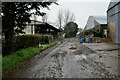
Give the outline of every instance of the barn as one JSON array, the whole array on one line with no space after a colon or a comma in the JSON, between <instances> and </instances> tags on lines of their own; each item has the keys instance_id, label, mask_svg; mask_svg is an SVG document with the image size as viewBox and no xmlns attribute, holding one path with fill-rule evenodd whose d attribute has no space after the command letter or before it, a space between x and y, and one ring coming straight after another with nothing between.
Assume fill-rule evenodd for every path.
<instances>
[{"instance_id":1,"label":"barn","mask_svg":"<svg viewBox=\"0 0 120 80\"><path fill-rule=\"evenodd\" d=\"M106 25L107 27L107 17L103 16L89 16L88 20L87 21L86 25L84 29L85 30L91 29L97 26L102 27L102 25Z\"/></svg>"},{"instance_id":2,"label":"barn","mask_svg":"<svg viewBox=\"0 0 120 80\"><path fill-rule=\"evenodd\" d=\"M88 20L87 21L86 25L83 31L85 32L87 30L93 29L98 32L102 31L101 32L103 33L100 33L104 36L102 37L107 37L107 17L105 16L89 16Z\"/></svg>"}]
</instances>

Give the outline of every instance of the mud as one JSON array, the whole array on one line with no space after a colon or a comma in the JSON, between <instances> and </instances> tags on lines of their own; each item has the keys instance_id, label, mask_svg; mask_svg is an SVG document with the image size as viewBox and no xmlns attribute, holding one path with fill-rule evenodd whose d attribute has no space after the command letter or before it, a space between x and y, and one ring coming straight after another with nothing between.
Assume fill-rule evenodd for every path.
<instances>
[{"instance_id":1,"label":"mud","mask_svg":"<svg viewBox=\"0 0 120 80\"><path fill-rule=\"evenodd\" d=\"M102 44L98 43L94 44L93 43L87 44L81 44L75 39L66 39L62 42L60 42L55 46L46 50L38 55L35 56L28 61L23 65L26 65L12 71L8 71L8 73L2 76L5 78L114 78L118 76L118 54L117 52L118 50L110 50L114 48L113 47L108 46L110 45L108 44ZM103 49L109 49L109 50L106 51L102 50ZM69 49L72 47L74 47L74 49ZM104 48L102 46L104 46L107 45ZM114 49L117 49L115 46ZM101 47L103 48L99 48Z\"/></svg>"},{"instance_id":2,"label":"mud","mask_svg":"<svg viewBox=\"0 0 120 80\"><path fill-rule=\"evenodd\" d=\"M79 51L81 50L78 50L76 51L71 54L78 55L83 54Z\"/></svg>"},{"instance_id":3,"label":"mud","mask_svg":"<svg viewBox=\"0 0 120 80\"><path fill-rule=\"evenodd\" d=\"M73 50L77 48L74 46L73 46L68 49L73 49Z\"/></svg>"}]
</instances>

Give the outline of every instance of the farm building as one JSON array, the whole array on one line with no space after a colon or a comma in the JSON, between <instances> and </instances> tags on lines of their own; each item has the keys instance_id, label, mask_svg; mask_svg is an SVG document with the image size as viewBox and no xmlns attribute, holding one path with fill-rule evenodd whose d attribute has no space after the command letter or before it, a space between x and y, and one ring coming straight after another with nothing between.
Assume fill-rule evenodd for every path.
<instances>
[{"instance_id":1,"label":"farm building","mask_svg":"<svg viewBox=\"0 0 120 80\"><path fill-rule=\"evenodd\" d=\"M31 23L27 25L25 29L24 30L25 33L28 34L33 34L46 35L52 35L53 37L57 37L58 32L62 32L60 30L51 25L47 23L45 23L38 21L31 20Z\"/></svg>"},{"instance_id":2,"label":"farm building","mask_svg":"<svg viewBox=\"0 0 120 80\"><path fill-rule=\"evenodd\" d=\"M84 32L88 30L93 29L97 32L103 31L101 32L103 33L100 33L106 37L107 37L107 17L103 16L90 16L88 19L88 20L85 27L83 31L84 31Z\"/></svg>"},{"instance_id":3,"label":"farm building","mask_svg":"<svg viewBox=\"0 0 120 80\"><path fill-rule=\"evenodd\" d=\"M90 16L88 19L87 23L84 29L85 30L91 29L98 26L101 27L103 26L101 25L106 25L107 27L107 17L103 16Z\"/></svg>"},{"instance_id":4,"label":"farm building","mask_svg":"<svg viewBox=\"0 0 120 80\"><path fill-rule=\"evenodd\" d=\"M120 1L118 0L117 0L113 2L113 0L111 0L111 1L108 7L107 13L107 17L108 29L108 35L112 40L112 41L116 43L120 43Z\"/></svg>"}]
</instances>

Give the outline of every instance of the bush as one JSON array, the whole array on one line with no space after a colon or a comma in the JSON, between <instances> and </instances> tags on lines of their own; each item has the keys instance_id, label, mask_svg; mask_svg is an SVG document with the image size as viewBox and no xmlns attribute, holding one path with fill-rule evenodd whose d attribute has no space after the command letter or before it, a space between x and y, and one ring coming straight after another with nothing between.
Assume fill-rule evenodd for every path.
<instances>
[{"instance_id":1,"label":"bush","mask_svg":"<svg viewBox=\"0 0 120 80\"><path fill-rule=\"evenodd\" d=\"M41 43L45 44L49 42L48 38L49 40L48 35L16 35L14 38L13 45L12 43L13 47L12 46L13 49L11 53L16 51L22 49L29 47L35 47L40 43L38 42L43 42ZM6 49L5 46L6 48L5 44L5 40L3 38L2 43L2 54L7 53L7 50L4 49ZM3 56L5 56L4 54Z\"/></svg>"},{"instance_id":2,"label":"bush","mask_svg":"<svg viewBox=\"0 0 120 80\"><path fill-rule=\"evenodd\" d=\"M95 29L94 28L92 29L86 30L84 33L84 35L91 35L95 33Z\"/></svg>"},{"instance_id":3,"label":"bush","mask_svg":"<svg viewBox=\"0 0 120 80\"><path fill-rule=\"evenodd\" d=\"M34 35L20 35L15 37L14 49L17 50L24 48L30 47L34 47L38 45L39 42L41 42L45 44L46 43L48 43L48 36Z\"/></svg>"}]
</instances>

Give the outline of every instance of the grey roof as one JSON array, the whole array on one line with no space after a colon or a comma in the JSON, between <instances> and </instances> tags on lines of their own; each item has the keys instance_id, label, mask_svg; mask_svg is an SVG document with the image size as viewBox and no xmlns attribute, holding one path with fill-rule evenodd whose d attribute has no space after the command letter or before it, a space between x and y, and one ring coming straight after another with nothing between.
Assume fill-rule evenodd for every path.
<instances>
[{"instance_id":1,"label":"grey roof","mask_svg":"<svg viewBox=\"0 0 120 80\"><path fill-rule=\"evenodd\" d=\"M103 24L107 24L107 17L105 16L89 16L89 18L88 19L85 27L84 30L87 30L92 28L98 25Z\"/></svg>"},{"instance_id":2,"label":"grey roof","mask_svg":"<svg viewBox=\"0 0 120 80\"><path fill-rule=\"evenodd\" d=\"M105 16L93 16L96 21L100 24L107 24L107 17Z\"/></svg>"},{"instance_id":3,"label":"grey roof","mask_svg":"<svg viewBox=\"0 0 120 80\"><path fill-rule=\"evenodd\" d=\"M120 0L111 0L111 1L108 7L108 10L114 6L118 3L120 2Z\"/></svg>"}]
</instances>

